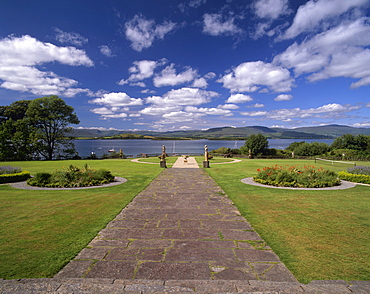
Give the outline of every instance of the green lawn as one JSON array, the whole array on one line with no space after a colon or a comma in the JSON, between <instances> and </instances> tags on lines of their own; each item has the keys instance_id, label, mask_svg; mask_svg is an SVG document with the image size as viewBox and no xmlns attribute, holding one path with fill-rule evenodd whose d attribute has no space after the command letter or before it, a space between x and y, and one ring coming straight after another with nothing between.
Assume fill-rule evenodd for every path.
<instances>
[{"instance_id":1,"label":"green lawn","mask_svg":"<svg viewBox=\"0 0 370 294\"><path fill-rule=\"evenodd\" d=\"M33 174L40 171L52 171L72 164L81 167L86 163L91 167L96 169L105 168L111 171L116 176L123 176L129 181L117 186L84 190L52 191L28 190L15 189L7 185L0 185L0 278L6 279L51 277L55 274L71 259L94 238L99 231L110 221L141 191L158 175L161 170L158 166L133 163L128 160L100 160L94 161L10 162L0 162L0 166L6 165L19 166Z\"/></svg>"},{"instance_id":2,"label":"green lawn","mask_svg":"<svg viewBox=\"0 0 370 294\"><path fill-rule=\"evenodd\" d=\"M250 177L256 174L256 169L266 166L308 164L316 166L322 166L337 171L346 170L347 166L331 166L331 164L316 164L312 161L294 160L244 160L239 163L223 165L212 165L207 171L218 183L226 193L234 202L240 211L279 256L300 282L307 282L318 279L370 280L370 186L357 186L348 190L318 191L287 190L257 187L240 183L241 178ZM357 165L370 165L368 161Z\"/></svg>"},{"instance_id":3,"label":"green lawn","mask_svg":"<svg viewBox=\"0 0 370 294\"><path fill-rule=\"evenodd\" d=\"M327 163L319 165L312 161L292 160L251 160L245 159L239 163L218 165L212 163L226 161L220 157L210 161L211 168L207 170L234 202L241 212L301 282L319 279L370 280L369 264L370 254L370 186L359 186L346 190L324 191L305 191L262 188L241 183L240 179L255 175L257 168L278 164L284 165L309 164L326 167L337 171L346 170L347 166L333 166ZM12 188L8 185L0 185L0 279L51 277L81 250L105 225L161 172L158 158L149 158L159 165L133 163L128 160L9 162L0 162L0 166L5 165L20 166L33 174L40 171L51 171L74 164L81 167L87 162L93 169L106 168L115 175L127 178L127 182L117 186L85 190L53 191L22 190ZM168 162L173 163L177 157L169 157ZM200 165L204 158L196 157ZM370 162L357 164L370 166Z\"/></svg>"}]
</instances>

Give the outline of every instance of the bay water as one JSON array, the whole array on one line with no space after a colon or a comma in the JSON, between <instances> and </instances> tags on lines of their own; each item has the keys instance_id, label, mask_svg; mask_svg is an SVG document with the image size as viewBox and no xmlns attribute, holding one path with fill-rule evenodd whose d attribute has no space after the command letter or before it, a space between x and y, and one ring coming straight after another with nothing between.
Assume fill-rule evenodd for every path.
<instances>
[{"instance_id":1,"label":"bay water","mask_svg":"<svg viewBox=\"0 0 370 294\"><path fill-rule=\"evenodd\" d=\"M166 152L170 155L195 155L204 153L204 146L207 145L210 152L211 151L223 147L234 149L238 149L244 145L246 141L216 140L208 140L204 139L200 140L155 140L145 139L119 140L74 140L77 152L83 158L90 156L94 152L99 158L104 154L109 154L109 150L113 150L117 152L121 149L125 155L132 157L141 157L141 153L153 155L162 153L162 145L166 146ZM288 147L291 143L303 141L310 143L311 142L323 142L329 145L334 141L329 139L322 140L308 139L304 140L292 139L268 139L269 144L269 148L284 149Z\"/></svg>"}]
</instances>

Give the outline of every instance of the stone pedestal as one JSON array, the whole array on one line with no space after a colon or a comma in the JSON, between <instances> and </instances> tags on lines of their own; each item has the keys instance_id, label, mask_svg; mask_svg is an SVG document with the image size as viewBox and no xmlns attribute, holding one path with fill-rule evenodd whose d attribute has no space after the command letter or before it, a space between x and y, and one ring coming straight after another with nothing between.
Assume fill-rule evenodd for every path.
<instances>
[{"instance_id":1,"label":"stone pedestal","mask_svg":"<svg viewBox=\"0 0 370 294\"><path fill-rule=\"evenodd\" d=\"M209 161L203 161L203 168L209 168L210 166L209 165Z\"/></svg>"},{"instance_id":2,"label":"stone pedestal","mask_svg":"<svg viewBox=\"0 0 370 294\"><path fill-rule=\"evenodd\" d=\"M165 160L161 160L160 163L160 167L163 168L167 168L166 163L166 161Z\"/></svg>"}]
</instances>

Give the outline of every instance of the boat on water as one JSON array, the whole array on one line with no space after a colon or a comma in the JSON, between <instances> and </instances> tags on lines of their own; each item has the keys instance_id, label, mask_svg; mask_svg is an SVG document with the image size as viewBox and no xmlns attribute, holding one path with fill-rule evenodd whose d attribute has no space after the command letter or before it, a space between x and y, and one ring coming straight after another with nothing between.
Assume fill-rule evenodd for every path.
<instances>
[{"instance_id":1,"label":"boat on water","mask_svg":"<svg viewBox=\"0 0 370 294\"><path fill-rule=\"evenodd\" d=\"M115 150L116 149L112 148L107 151L109 152L115 152Z\"/></svg>"}]
</instances>

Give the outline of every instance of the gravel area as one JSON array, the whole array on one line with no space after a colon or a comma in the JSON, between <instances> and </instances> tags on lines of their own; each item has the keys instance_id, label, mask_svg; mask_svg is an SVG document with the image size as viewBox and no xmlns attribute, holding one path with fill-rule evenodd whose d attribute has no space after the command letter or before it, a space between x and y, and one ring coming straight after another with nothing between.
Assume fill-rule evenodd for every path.
<instances>
[{"instance_id":1,"label":"gravel area","mask_svg":"<svg viewBox=\"0 0 370 294\"><path fill-rule=\"evenodd\" d=\"M9 185L15 188L21 189L32 190L68 190L87 189L97 188L108 187L118 185L126 182L128 180L127 179L120 177L115 177L115 181L108 184L107 184L96 186L83 187L67 188L54 188L36 187L27 185L26 181L13 183L9 183Z\"/></svg>"},{"instance_id":2,"label":"gravel area","mask_svg":"<svg viewBox=\"0 0 370 294\"><path fill-rule=\"evenodd\" d=\"M356 186L356 183L354 183L346 181L341 181L341 185L332 187L318 188L303 188L283 187L279 187L275 186L265 185L258 183L256 183L253 179L253 177L248 177L250 178L245 178L240 181L243 182L243 183L256 186L269 188L284 189L303 190L338 190L352 188Z\"/></svg>"}]
</instances>

